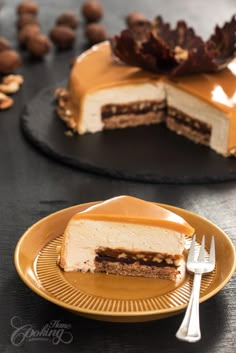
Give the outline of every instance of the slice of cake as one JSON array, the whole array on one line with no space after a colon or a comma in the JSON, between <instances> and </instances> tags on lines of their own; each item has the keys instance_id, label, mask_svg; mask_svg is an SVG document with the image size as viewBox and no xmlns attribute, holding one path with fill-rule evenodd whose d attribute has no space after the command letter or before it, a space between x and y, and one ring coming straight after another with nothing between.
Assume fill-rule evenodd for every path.
<instances>
[{"instance_id":1,"label":"slice of cake","mask_svg":"<svg viewBox=\"0 0 236 353\"><path fill-rule=\"evenodd\" d=\"M74 215L66 227L62 244L59 265L66 271L99 272L121 275L140 276L157 278L175 280L180 272L179 267L183 259L183 255L185 244L185 235L191 236L194 230L183 218L153 203L144 201L130 196L119 196L97 204L81 212Z\"/></svg>"},{"instance_id":2,"label":"slice of cake","mask_svg":"<svg viewBox=\"0 0 236 353\"><path fill-rule=\"evenodd\" d=\"M223 156L236 155L236 61L228 63L228 56L225 60L228 66L219 72L199 73L199 61L203 69L211 64L216 70L217 66L213 61L209 63L212 54L211 47L204 48L203 44L193 31L184 27L187 39L189 34L192 42L199 44L199 48L191 47L188 51L176 46L172 51L174 56L170 58L169 62L176 62L177 67L170 72L193 69L194 74L173 77L167 73L153 72L145 70L155 62L163 64L165 58L161 56L165 50L166 46L160 50L151 46L156 44L153 38L145 43L143 47L147 52L139 53L141 45L133 40L129 42L124 34L117 38L117 52L126 63L117 60L114 56L113 49L109 42L104 42L91 48L78 57L71 71L67 89L61 89L57 90L58 103L57 112L69 127L80 134L93 133L107 129L114 129L153 124L164 122L168 128L198 143L205 144ZM231 22L225 25L231 36L236 25L234 17ZM222 46L230 52L234 40L229 36L228 45L222 42ZM154 48L160 55L152 56ZM176 31L172 31L171 35L178 33L179 27ZM126 39L126 43L121 42Z\"/></svg>"}]
</instances>

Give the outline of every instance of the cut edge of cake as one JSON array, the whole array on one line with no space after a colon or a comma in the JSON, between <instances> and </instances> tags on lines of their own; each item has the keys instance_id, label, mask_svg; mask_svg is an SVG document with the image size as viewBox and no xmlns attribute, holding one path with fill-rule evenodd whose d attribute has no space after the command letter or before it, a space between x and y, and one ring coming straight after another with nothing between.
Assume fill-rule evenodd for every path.
<instances>
[{"instance_id":1,"label":"cut edge of cake","mask_svg":"<svg viewBox=\"0 0 236 353\"><path fill-rule=\"evenodd\" d=\"M194 230L183 218L170 211L156 204L125 195L113 198L91 207L73 216L66 227L60 251L59 262L60 267L65 271L98 272L104 272L110 274L138 276L165 279L176 280L182 271L183 267L185 244L185 239L186 235L191 236Z\"/></svg>"}]
</instances>

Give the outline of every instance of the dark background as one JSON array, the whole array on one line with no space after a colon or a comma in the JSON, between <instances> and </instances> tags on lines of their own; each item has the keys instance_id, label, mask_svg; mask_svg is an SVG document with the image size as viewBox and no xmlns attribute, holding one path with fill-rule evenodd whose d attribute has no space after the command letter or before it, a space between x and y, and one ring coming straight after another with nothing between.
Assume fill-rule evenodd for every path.
<instances>
[{"instance_id":1,"label":"dark background","mask_svg":"<svg viewBox=\"0 0 236 353\"><path fill-rule=\"evenodd\" d=\"M164 352L168 353L181 352L198 352L231 353L235 352L236 311L235 296L236 281L235 276L224 289L211 299L201 305L201 323L203 339L198 343L190 345L176 340L175 333L184 315L147 323L140 324L117 324L98 322L74 315L40 298L23 284L16 273L13 262L13 255L16 244L21 235L28 227L41 218L60 209L79 203L104 199L121 194L128 194L152 201L162 202L184 208L204 216L224 230L236 244L236 182L231 182L196 185L173 185L138 183L108 178L85 172L60 164L46 156L25 140L20 128L20 115L24 105L43 88L60 82L68 76L70 60L87 46L83 33L84 26L81 18L81 24L78 30L77 41L73 50L59 53L53 49L42 61L32 61L26 53L22 52L24 62L19 72L23 74L25 82L20 92L15 95L15 104L10 110L0 113L0 289L0 352L8 353L13 352L85 352ZM173 24L180 18L184 18L190 22L200 34L207 38L216 23L222 24L225 20L229 20L236 9L235 0L218 1L138 1L104 0L105 15L103 21L110 35L117 33L124 27L124 17L128 12L139 10L152 19L157 13L162 15ZM24 325L29 324L38 331L50 320L60 320L70 325L74 341L68 345L61 343L56 347L51 341L45 342L25 340L24 344L18 348L10 340L14 331L10 321L15 316L19 317ZM38 2L40 6L39 18L42 25L42 30L46 35L53 24L57 15L68 9L73 10L79 14L81 1L48 0ZM1 1L0 20L0 34L9 39L17 49L15 8L18 1Z\"/></svg>"}]
</instances>

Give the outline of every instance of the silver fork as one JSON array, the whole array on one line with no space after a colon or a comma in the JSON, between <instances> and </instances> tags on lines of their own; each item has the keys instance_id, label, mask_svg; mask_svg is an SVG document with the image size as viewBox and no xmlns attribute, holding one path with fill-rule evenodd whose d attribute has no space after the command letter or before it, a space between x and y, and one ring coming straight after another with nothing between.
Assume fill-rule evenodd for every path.
<instances>
[{"instance_id":1,"label":"silver fork","mask_svg":"<svg viewBox=\"0 0 236 353\"><path fill-rule=\"evenodd\" d=\"M199 317L199 299L201 282L202 274L210 272L214 270L215 266L215 246L214 237L212 237L210 247L209 258L206 258L205 245L205 236L202 237L202 241L201 246L198 256L196 260L196 237L194 234L192 241L189 252L187 260L187 269L194 273L194 277L191 295L185 315L181 325L179 329L176 334L176 336L178 339L190 342L195 342L201 339L201 335Z\"/></svg>"}]
</instances>

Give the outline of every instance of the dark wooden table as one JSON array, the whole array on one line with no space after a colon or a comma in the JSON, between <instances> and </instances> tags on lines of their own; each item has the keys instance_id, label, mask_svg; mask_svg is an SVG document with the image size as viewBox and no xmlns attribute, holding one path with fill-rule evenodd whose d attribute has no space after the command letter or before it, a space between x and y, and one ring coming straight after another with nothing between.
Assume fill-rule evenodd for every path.
<instances>
[{"instance_id":1,"label":"dark wooden table","mask_svg":"<svg viewBox=\"0 0 236 353\"><path fill-rule=\"evenodd\" d=\"M32 61L23 51L24 63L19 71L24 75L25 81L23 88L15 97L15 104L10 110L0 113L0 210L1 217L0 226L0 352L8 353L15 352L97 352L163 352L167 353L190 352L234 353L236 349L236 307L235 300L236 280L235 275L223 290L200 306L202 341L191 345L178 341L175 337L175 333L183 317L183 313L171 318L145 323L127 324L99 322L77 316L40 298L23 284L15 270L13 262L14 248L21 235L28 227L41 218L60 209L79 203L104 199L121 194L133 195L147 200L165 203L188 209L205 217L215 223L227 233L236 245L236 181L196 185L175 185L138 183L104 177L82 171L60 164L46 156L25 140L19 125L20 115L24 105L43 88L61 81L68 76L70 59L82 51L86 44L83 34L83 24L81 24L74 49L59 53L53 50L43 61ZM203 37L208 35L216 23L222 23L230 18L235 11L235 0L216 1L142 1L104 0L105 14L103 21L112 35L123 29L123 18L129 12L135 10L141 11L151 18L156 14L160 14L173 23L180 18L186 17ZM51 320L59 320L69 325L72 341L69 345L61 342L56 346L50 338L46 341L32 340L26 336L21 336L23 344L18 346L14 335L16 330L13 326L26 326L35 330L42 330ZM81 1L75 0L43 0L38 2L40 6L40 18L43 32L47 33L52 26L57 15L67 9L79 12ZM8 38L17 47L15 23L15 7L18 1L3 1L0 13L0 33Z\"/></svg>"}]
</instances>

